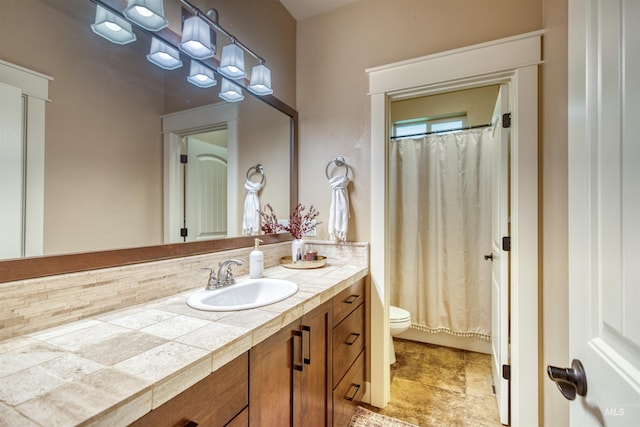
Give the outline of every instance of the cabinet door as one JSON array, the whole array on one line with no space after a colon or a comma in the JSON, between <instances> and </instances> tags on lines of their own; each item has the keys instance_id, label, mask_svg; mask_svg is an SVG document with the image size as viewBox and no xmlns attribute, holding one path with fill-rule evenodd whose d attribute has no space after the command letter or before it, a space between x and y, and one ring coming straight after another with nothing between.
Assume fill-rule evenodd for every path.
<instances>
[{"instance_id":1,"label":"cabinet door","mask_svg":"<svg viewBox=\"0 0 640 427\"><path fill-rule=\"evenodd\" d=\"M330 384L331 354L332 341L331 336L331 300L306 315L302 317L301 328L303 335L303 371L295 374L301 374L300 389L297 394L300 404L295 405L300 417L297 426L326 426L331 425L331 406L332 392Z\"/></svg>"},{"instance_id":2,"label":"cabinet door","mask_svg":"<svg viewBox=\"0 0 640 427\"><path fill-rule=\"evenodd\" d=\"M217 427L225 425L245 408L248 402L248 355L245 353L234 360L146 415L135 422L130 426L141 427L170 427L190 425Z\"/></svg>"},{"instance_id":3,"label":"cabinet door","mask_svg":"<svg viewBox=\"0 0 640 427\"><path fill-rule=\"evenodd\" d=\"M293 404L295 372L299 373L294 367L294 348L296 352L295 365L301 369L301 347L300 320L297 320L250 350L250 380L249 407L250 425L255 427L288 426L293 426L294 408Z\"/></svg>"}]
</instances>

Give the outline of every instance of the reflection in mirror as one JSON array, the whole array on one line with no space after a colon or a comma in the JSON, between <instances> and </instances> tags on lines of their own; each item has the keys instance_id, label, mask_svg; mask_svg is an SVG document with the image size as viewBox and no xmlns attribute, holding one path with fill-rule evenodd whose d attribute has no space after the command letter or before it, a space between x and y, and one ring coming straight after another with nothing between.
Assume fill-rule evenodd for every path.
<instances>
[{"instance_id":1,"label":"reflection in mirror","mask_svg":"<svg viewBox=\"0 0 640 427\"><path fill-rule=\"evenodd\" d=\"M290 162L292 150L291 110L275 99L272 103L284 106L285 113L246 92L243 102L231 104L222 101L218 95L220 85L204 89L188 83L189 59L181 54L184 67L171 71L161 69L147 61L151 37L134 28L135 41L125 45L113 44L90 30L96 14L96 4L86 0L1 0L0 5L0 59L11 71L42 78L49 89L43 109L30 111L37 99L28 97L17 100L25 112L22 122L43 122L41 152L25 151L24 166L16 167L11 177L24 192L14 195L17 208L13 214L16 221L26 221L26 232L18 233L21 240L8 254L0 253L0 258L12 258L23 255L52 255L157 245L187 241L240 236L245 175L248 168L257 163L264 164L266 179L260 202L281 206L280 211L287 212L294 189L289 184L295 165ZM219 167L213 172L197 173L198 142L224 148L207 155L209 160L215 157ZM171 29L179 28L180 8L178 0L165 0L165 12ZM209 203L202 231L203 216L196 215L198 200ZM2 144L2 166L11 162ZM214 133L219 142L212 144L203 134ZM28 131L23 138L37 137L38 131ZM188 154L187 166L180 162L181 154ZM16 227L5 225L3 215L1 231ZM182 228L192 229L185 238L181 233ZM40 170L33 171L40 157Z\"/></svg>"}]
</instances>

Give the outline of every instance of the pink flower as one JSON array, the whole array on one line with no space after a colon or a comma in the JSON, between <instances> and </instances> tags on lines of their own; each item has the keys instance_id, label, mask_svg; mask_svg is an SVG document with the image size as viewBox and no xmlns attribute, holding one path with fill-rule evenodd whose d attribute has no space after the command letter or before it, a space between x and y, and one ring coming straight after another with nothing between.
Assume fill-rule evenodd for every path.
<instances>
[{"instance_id":1,"label":"pink flower","mask_svg":"<svg viewBox=\"0 0 640 427\"><path fill-rule=\"evenodd\" d=\"M260 229L266 234L275 233L279 231L285 231L290 233L294 239L300 239L304 235L314 230L318 223L314 220L318 217L319 213L311 204L308 213L303 213L305 209L304 205L298 203L290 215L288 225L283 225L278 223L276 215L272 207L268 203L260 213L263 223Z\"/></svg>"}]
</instances>

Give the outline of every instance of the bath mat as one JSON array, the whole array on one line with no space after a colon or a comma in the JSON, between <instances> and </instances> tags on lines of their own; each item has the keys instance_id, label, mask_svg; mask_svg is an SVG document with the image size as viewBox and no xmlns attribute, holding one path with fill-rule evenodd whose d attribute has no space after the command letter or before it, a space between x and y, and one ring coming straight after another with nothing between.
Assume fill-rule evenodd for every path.
<instances>
[{"instance_id":1,"label":"bath mat","mask_svg":"<svg viewBox=\"0 0 640 427\"><path fill-rule=\"evenodd\" d=\"M376 413L358 406L357 409L350 422L349 427L417 427L417 426L401 420Z\"/></svg>"}]
</instances>

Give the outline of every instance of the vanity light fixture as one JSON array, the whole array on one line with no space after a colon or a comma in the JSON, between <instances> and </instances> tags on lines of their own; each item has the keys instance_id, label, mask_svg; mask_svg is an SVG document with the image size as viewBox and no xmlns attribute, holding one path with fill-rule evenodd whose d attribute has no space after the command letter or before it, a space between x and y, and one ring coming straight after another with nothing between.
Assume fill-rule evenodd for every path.
<instances>
[{"instance_id":1,"label":"vanity light fixture","mask_svg":"<svg viewBox=\"0 0 640 427\"><path fill-rule=\"evenodd\" d=\"M216 85L217 83L214 76L213 70L207 67L196 61L192 60L191 63L189 76L188 76L187 80L194 85L201 88L206 88L211 87Z\"/></svg>"},{"instance_id":2,"label":"vanity light fixture","mask_svg":"<svg viewBox=\"0 0 640 427\"><path fill-rule=\"evenodd\" d=\"M91 26L93 32L115 44L124 45L132 42L136 40L136 36L133 32L131 24L122 18L118 16L97 4L95 21Z\"/></svg>"},{"instance_id":3,"label":"vanity light fixture","mask_svg":"<svg viewBox=\"0 0 640 427\"><path fill-rule=\"evenodd\" d=\"M124 10L124 14L128 19L146 29L150 31L158 31L168 26L168 23L164 15L164 9L163 0L129 0L127 8Z\"/></svg>"},{"instance_id":4,"label":"vanity light fixture","mask_svg":"<svg viewBox=\"0 0 640 427\"><path fill-rule=\"evenodd\" d=\"M235 40L232 40L232 43L223 47L222 54L218 71L226 77L232 79L238 79L246 77L244 61L244 54L241 48L236 45Z\"/></svg>"},{"instance_id":5,"label":"vanity light fixture","mask_svg":"<svg viewBox=\"0 0 640 427\"><path fill-rule=\"evenodd\" d=\"M271 86L271 74L269 69L264 64L260 64L252 67L251 79L250 83L247 87L248 90L257 95L269 95L273 93L273 90Z\"/></svg>"},{"instance_id":6,"label":"vanity light fixture","mask_svg":"<svg viewBox=\"0 0 640 427\"><path fill-rule=\"evenodd\" d=\"M184 21L182 33L182 37L180 45L180 49L196 59L204 59L213 57L215 54L215 32L214 35L214 43L212 44L211 30L208 24L198 16L192 16Z\"/></svg>"},{"instance_id":7,"label":"vanity light fixture","mask_svg":"<svg viewBox=\"0 0 640 427\"><path fill-rule=\"evenodd\" d=\"M244 98L241 87L227 79L223 78L222 80L220 92L219 97L229 102L235 102L243 100Z\"/></svg>"},{"instance_id":8,"label":"vanity light fixture","mask_svg":"<svg viewBox=\"0 0 640 427\"><path fill-rule=\"evenodd\" d=\"M153 36L151 44L150 53L147 55L147 59L151 62L160 67L167 70L173 70L182 66L182 62L179 55L179 51L173 47L154 37Z\"/></svg>"}]
</instances>

